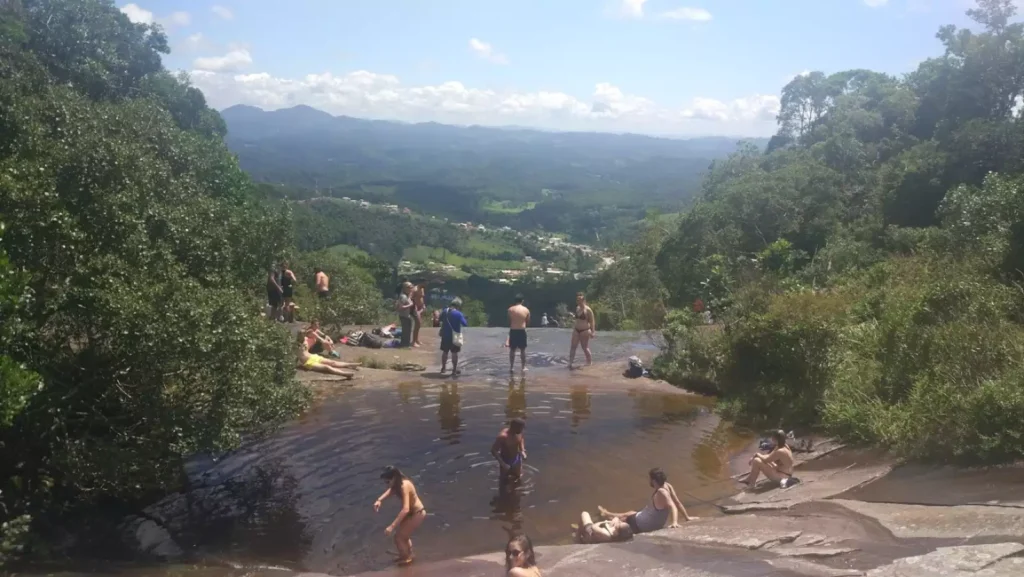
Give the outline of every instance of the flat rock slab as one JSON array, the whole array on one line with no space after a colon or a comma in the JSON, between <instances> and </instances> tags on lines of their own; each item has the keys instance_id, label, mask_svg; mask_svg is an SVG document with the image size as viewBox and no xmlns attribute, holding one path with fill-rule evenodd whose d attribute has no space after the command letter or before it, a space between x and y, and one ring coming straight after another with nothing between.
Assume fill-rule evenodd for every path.
<instances>
[{"instance_id":1,"label":"flat rock slab","mask_svg":"<svg viewBox=\"0 0 1024 577\"><path fill-rule=\"evenodd\" d=\"M817 547L811 546L807 547L787 546L773 547L771 550L773 554L783 557L815 557L820 558L833 557L850 553L859 550L855 548L829 547Z\"/></svg>"},{"instance_id":2,"label":"flat rock slab","mask_svg":"<svg viewBox=\"0 0 1024 577\"><path fill-rule=\"evenodd\" d=\"M807 577L860 577L864 575L864 571L829 567L800 559L790 558L780 558L767 562L772 566L778 569L787 571Z\"/></svg>"},{"instance_id":3,"label":"flat rock slab","mask_svg":"<svg viewBox=\"0 0 1024 577\"><path fill-rule=\"evenodd\" d=\"M1024 540L1024 509L1001 507L964 505L960 506L937 506L888 504L843 500L831 501L862 515L875 519L898 538L950 538L1005 537Z\"/></svg>"},{"instance_id":4,"label":"flat rock slab","mask_svg":"<svg viewBox=\"0 0 1024 577\"><path fill-rule=\"evenodd\" d=\"M770 527L760 527L754 524L744 527L735 527L712 524L689 524L677 529L673 529L654 532L651 536L662 540L687 542L694 545L705 546L735 547L753 550L760 549L773 544L783 544L793 542L801 535L801 531L785 531Z\"/></svg>"},{"instance_id":5,"label":"flat rock slab","mask_svg":"<svg viewBox=\"0 0 1024 577\"><path fill-rule=\"evenodd\" d=\"M725 506L773 503L793 505L814 500L827 499L871 482L883 477L891 471L892 464L879 464L845 469L814 471L797 471L796 475L802 482L787 489L774 488L765 490L756 487L753 491L747 490L737 495Z\"/></svg>"},{"instance_id":6,"label":"flat rock slab","mask_svg":"<svg viewBox=\"0 0 1024 577\"><path fill-rule=\"evenodd\" d=\"M757 577L769 575L776 577L800 577L806 573L774 570L763 553L735 550L726 555L719 549L702 549L679 543L666 543L655 540L639 539L628 543L578 546L535 547L538 563L545 577ZM424 564L413 567L362 574L361 577L453 577L493 577L504 573L500 553L452 561Z\"/></svg>"},{"instance_id":7,"label":"flat rock slab","mask_svg":"<svg viewBox=\"0 0 1024 577\"><path fill-rule=\"evenodd\" d=\"M899 559L888 565L871 570L865 574L869 577L1019 577L1024 569L1024 559L1008 557L1024 551L1024 545L1017 543L1001 543L986 545L974 545L954 547L945 547L924 555Z\"/></svg>"},{"instance_id":8,"label":"flat rock slab","mask_svg":"<svg viewBox=\"0 0 1024 577\"><path fill-rule=\"evenodd\" d=\"M722 506L721 509L725 514L741 514L762 511L784 511L790 509L793 504L788 501L781 501L779 502L757 502Z\"/></svg>"}]
</instances>

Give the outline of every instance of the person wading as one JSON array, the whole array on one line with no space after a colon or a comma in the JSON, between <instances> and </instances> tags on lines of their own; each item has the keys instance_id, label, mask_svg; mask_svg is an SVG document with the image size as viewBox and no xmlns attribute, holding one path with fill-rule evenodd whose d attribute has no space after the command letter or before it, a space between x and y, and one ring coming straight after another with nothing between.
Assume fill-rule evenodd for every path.
<instances>
[{"instance_id":1,"label":"person wading","mask_svg":"<svg viewBox=\"0 0 1024 577\"><path fill-rule=\"evenodd\" d=\"M526 362L527 334L527 327L530 321L530 311L524 304L524 297L520 294L515 297L514 305L508 309L508 316L510 329L508 339L510 367L510 373L514 372L514 368L516 351L519 350L521 361L521 369L523 372L527 371Z\"/></svg>"},{"instance_id":2,"label":"person wading","mask_svg":"<svg viewBox=\"0 0 1024 577\"><path fill-rule=\"evenodd\" d=\"M407 565L414 561L411 534L421 525L426 516L426 510L412 482L397 467L387 466L379 477L388 484L387 490L376 500L373 506L375 512L379 512L384 500L391 495L401 502L401 508L394 522L385 529L385 535L392 536L399 555L397 561L398 565Z\"/></svg>"}]
</instances>

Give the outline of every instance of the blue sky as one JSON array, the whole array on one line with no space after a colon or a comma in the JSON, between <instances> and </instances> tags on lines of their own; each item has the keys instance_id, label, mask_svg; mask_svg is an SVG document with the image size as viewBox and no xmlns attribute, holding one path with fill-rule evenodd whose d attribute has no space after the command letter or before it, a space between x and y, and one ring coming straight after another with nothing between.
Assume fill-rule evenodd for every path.
<instances>
[{"instance_id":1,"label":"blue sky","mask_svg":"<svg viewBox=\"0 0 1024 577\"><path fill-rule=\"evenodd\" d=\"M861 67L901 75L942 50L934 35L942 24L968 25L966 0L227 0L140 0L117 3L134 21L161 23L171 39L172 54L164 60L168 68L188 71L216 109L240 103L273 109L304 103L336 114L402 120L678 135L718 134L755 136L772 134L780 90L791 77L807 70L837 71Z\"/></svg>"}]
</instances>

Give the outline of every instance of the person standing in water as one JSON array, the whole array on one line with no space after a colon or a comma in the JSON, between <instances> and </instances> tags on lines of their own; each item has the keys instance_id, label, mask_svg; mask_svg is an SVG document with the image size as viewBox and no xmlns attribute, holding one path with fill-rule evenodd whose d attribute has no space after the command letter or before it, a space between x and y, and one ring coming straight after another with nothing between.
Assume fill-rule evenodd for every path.
<instances>
[{"instance_id":1,"label":"person standing in water","mask_svg":"<svg viewBox=\"0 0 1024 577\"><path fill-rule=\"evenodd\" d=\"M463 341L462 328L468 326L468 322L460 310L463 303L461 298L455 297L440 315L441 325L439 332L440 340L440 349L442 353L440 374L445 374L449 355L451 353L453 377L460 374L458 363Z\"/></svg>"},{"instance_id":2,"label":"person standing in water","mask_svg":"<svg viewBox=\"0 0 1024 577\"><path fill-rule=\"evenodd\" d=\"M585 295L581 292L576 297L577 305L574 317L574 329L571 339L571 348L569 358L569 370L574 369L573 365L576 353L577 347L582 347L586 360L586 366L592 365L592 355L589 346L589 341L594 335L596 328L593 310L587 305Z\"/></svg>"},{"instance_id":3,"label":"person standing in water","mask_svg":"<svg viewBox=\"0 0 1024 577\"><path fill-rule=\"evenodd\" d=\"M512 535L506 546L505 555L506 561L505 568L507 577L542 577L542 573L537 565L535 553L530 538L524 534Z\"/></svg>"},{"instance_id":4,"label":"person standing in water","mask_svg":"<svg viewBox=\"0 0 1024 577\"><path fill-rule=\"evenodd\" d=\"M523 372L527 371L526 364L527 332L526 330L530 320L530 311L524 304L524 296L518 293L515 297L514 305L508 309L508 316L510 327L508 340L510 365L510 373L514 372L515 357L517 349L520 353L521 363L521 369Z\"/></svg>"},{"instance_id":5,"label":"person standing in water","mask_svg":"<svg viewBox=\"0 0 1024 577\"><path fill-rule=\"evenodd\" d=\"M385 535L392 536L399 555L397 562L400 565L407 565L413 562L413 555L411 535L422 523L426 516L425 508L412 482L396 467L388 466L379 477L388 484L387 490L376 500L373 506L375 512L379 512L383 502L388 496L395 496L401 503L401 508L394 522L386 528Z\"/></svg>"},{"instance_id":6,"label":"person standing in water","mask_svg":"<svg viewBox=\"0 0 1024 577\"><path fill-rule=\"evenodd\" d=\"M508 427L503 429L498 435L491 449L491 454L498 460L500 468L500 481L517 480L521 477L523 462L527 456L524 437L525 421L519 418L510 420Z\"/></svg>"}]
</instances>

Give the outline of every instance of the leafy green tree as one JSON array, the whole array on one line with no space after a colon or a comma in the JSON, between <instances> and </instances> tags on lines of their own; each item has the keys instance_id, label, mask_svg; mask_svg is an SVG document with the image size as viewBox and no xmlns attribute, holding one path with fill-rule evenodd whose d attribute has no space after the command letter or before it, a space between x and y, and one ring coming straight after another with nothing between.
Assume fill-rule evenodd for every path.
<instances>
[{"instance_id":1,"label":"leafy green tree","mask_svg":"<svg viewBox=\"0 0 1024 577\"><path fill-rule=\"evenodd\" d=\"M290 245L291 219L263 203L219 137L224 127L186 79L169 75L159 64L168 44L158 27L131 23L111 2L103 0L25 0L0 6L0 215L13 224L0 239L0 306L0 369L3 373L0 418L0 480L5 520L22 519L24 514L52 514L108 499L131 501L162 492L180 482L184 458L197 452L225 450L238 444L243 434L258 434L296 413L306 398L294 377L295 351L288 333L262 320L259 299L267 269Z\"/></svg>"}]
</instances>

